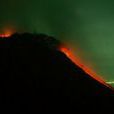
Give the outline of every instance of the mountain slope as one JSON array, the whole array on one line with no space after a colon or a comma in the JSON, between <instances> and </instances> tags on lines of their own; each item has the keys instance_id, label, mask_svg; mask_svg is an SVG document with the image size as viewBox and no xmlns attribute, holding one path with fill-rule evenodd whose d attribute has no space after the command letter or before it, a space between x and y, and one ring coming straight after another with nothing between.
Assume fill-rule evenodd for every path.
<instances>
[{"instance_id":1,"label":"mountain slope","mask_svg":"<svg viewBox=\"0 0 114 114\"><path fill-rule=\"evenodd\" d=\"M112 96L114 95L114 91L110 88L104 85L93 78L76 65L62 52L57 49L58 45L62 44L60 42L55 40L51 36L51 38L45 35L37 35L29 34L25 33L27 34L15 34L8 38L1 38L0 41L0 54L1 54L0 58L1 62L0 67L1 78L0 76L1 86L2 96L5 96L2 100L4 105L2 105L6 108L11 105L10 111L11 110L15 111L20 110L24 110L26 112L32 111L31 112L45 109L46 110L51 110L53 106L54 106L59 103L58 107L54 107L59 109L64 108L62 109L67 109L62 106L68 107L66 108L71 107L78 106L78 104L83 104L83 102L88 103L86 104L93 102L94 100L90 101L86 97L97 96Z\"/></svg>"}]
</instances>

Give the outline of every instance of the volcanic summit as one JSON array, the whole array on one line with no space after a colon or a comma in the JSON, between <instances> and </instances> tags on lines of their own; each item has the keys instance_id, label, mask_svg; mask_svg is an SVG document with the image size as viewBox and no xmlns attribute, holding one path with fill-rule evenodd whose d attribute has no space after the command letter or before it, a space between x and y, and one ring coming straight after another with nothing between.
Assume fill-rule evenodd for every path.
<instances>
[{"instance_id":1,"label":"volcanic summit","mask_svg":"<svg viewBox=\"0 0 114 114\"><path fill-rule=\"evenodd\" d=\"M88 103L88 99L85 99L82 97L87 96L113 96L114 92L112 88L107 86L106 85L101 83L93 78L77 65L75 64L58 48L58 47L63 44L54 38L43 34L33 34L27 33L19 34L17 33L12 35L7 38L0 38L0 58L1 62L0 65L0 69L1 77L0 75L1 85L1 95L4 96L2 100L4 105L3 106L7 108L8 108L9 104L11 106L10 110L21 110L23 109L27 112L32 111L30 112L41 110L45 107L45 110L51 109L50 107L55 106L53 105L59 103L58 110L63 108L61 107L64 106L68 108L69 106L74 107L74 103L78 107L77 102L81 104L83 104L83 102Z\"/></svg>"}]
</instances>

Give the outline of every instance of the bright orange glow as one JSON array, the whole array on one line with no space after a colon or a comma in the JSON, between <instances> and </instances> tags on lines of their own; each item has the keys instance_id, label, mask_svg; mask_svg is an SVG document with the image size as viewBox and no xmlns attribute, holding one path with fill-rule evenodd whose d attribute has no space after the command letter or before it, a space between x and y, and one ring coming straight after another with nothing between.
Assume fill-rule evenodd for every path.
<instances>
[{"instance_id":1,"label":"bright orange glow","mask_svg":"<svg viewBox=\"0 0 114 114\"><path fill-rule=\"evenodd\" d=\"M83 64L83 63L80 59L76 58L70 50L65 47L61 46L60 45L59 50L62 51L68 58L72 59L70 60L82 69L82 70L90 76L104 85L108 87L113 88L111 86L105 83L105 81L100 77L102 76L99 76L93 71Z\"/></svg>"},{"instance_id":2,"label":"bright orange glow","mask_svg":"<svg viewBox=\"0 0 114 114\"><path fill-rule=\"evenodd\" d=\"M7 38L11 36L15 31L16 30L12 27L7 27L9 26L2 28L0 36L2 38Z\"/></svg>"},{"instance_id":3,"label":"bright orange glow","mask_svg":"<svg viewBox=\"0 0 114 114\"><path fill-rule=\"evenodd\" d=\"M5 38L10 37L12 35L10 34L0 34L0 37Z\"/></svg>"}]
</instances>

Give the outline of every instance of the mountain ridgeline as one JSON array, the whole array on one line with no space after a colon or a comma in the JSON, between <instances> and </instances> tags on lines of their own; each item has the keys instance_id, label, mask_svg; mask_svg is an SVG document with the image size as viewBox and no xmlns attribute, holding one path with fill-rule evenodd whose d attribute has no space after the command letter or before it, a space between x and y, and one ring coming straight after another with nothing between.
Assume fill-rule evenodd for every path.
<instances>
[{"instance_id":1,"label":"mountain ridgeline","mask_svg":"<svg viewBox=\"0 0 114 114\"><path fill-rule=\"evenodd\" d=\"M1 95L3 96L2 101L4 107L7 108L11 105L10 110L16 111L19 110L25 110L25 112L31 112L31 113L43 110L43 109L48 110L52 110L52 106L55 110L67 110L71 107L75 109L76 106L82 106L85 101L85 104L90 104L93 102L100 103L100 101L94 101L93 98L90 102L88 96L90 97L97 96L114 96L114 90L102 84L96 80L95 80L87 74L80 68L76 65L63 53L59 50L58 49L59 45L63 44L54 38L43 34L28 34L30 33L18 34L17 33L7 38L0 38L0 69L1 77L0 75L1 87ZM59 104L58 108L54 104ZM62 107L64 106L65 108Z\"/></svg>"}]
</instances>

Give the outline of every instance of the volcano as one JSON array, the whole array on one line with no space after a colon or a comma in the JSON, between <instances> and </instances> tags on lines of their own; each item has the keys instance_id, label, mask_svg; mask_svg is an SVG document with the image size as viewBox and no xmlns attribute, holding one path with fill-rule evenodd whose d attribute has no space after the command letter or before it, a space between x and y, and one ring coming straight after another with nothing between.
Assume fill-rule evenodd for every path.
<instances>
[{"instance_id":1,"label":"volcano","mask_svg":"<svg viewBox=\"0 0 114 114\"><path fill-rule=\"evenodd\" d=\"M106 84L102 84L100 81L93 78L77 65L72 62L70 58L68 58L58 47L63 44L52 37L42 34L31 34L27 33L19 34L16 33L6 38L0 37L0 58L1 62L0 65L0 69L1 77L0 75L1 86L2 106L11 111L18 112L24 110L24 112L32 112L30 113L46 110L52 110L52 106L56 110L67 110L71 107L77 108L74 106L78 106L89 103L91 104L88 97L99 96L114 96L114 91L111 87ZM56 108L55 104L59 104ZM94 100L90 101L95 103Z\"/></svg>"}]
</instances>

